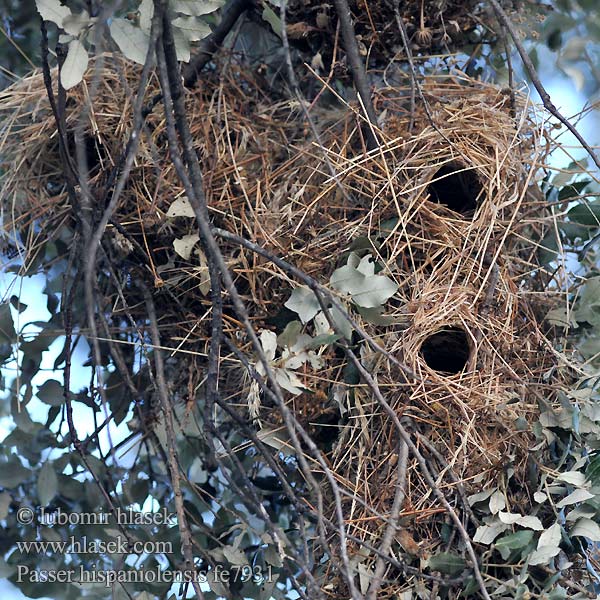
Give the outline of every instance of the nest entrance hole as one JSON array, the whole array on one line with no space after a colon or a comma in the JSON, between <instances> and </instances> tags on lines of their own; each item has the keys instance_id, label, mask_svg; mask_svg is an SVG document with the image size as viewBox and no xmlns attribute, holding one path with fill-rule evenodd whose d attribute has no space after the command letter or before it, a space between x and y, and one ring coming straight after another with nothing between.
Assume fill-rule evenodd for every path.
<instances>
[{"instance_id":1,"label":"nest entrance hole","mask_svg":"<svg viewBox=\"0 0 600 600\"><path fill-rule=\"evenodd\" d=\"M469 360L471 350L466 332L461 327L448 327L434 333L426 338L423 342L420 348L420 352L427 365L432 369L443 374L457 374L464 370Z\"/></svg>"},{"instance_id":2,"label":"nest entrance hole","mask_svg":"<svg viewBox=\"0 0 600 600\"><path fill-rule=\"evenodd\" d=\"M465 170L464 166L456 163L451 163L441 167L435 174L427 189L431 201L443 205L466 218L472 218L482 197L483 187L476 174L472 169Z\"/></svg>"}]
</instances>

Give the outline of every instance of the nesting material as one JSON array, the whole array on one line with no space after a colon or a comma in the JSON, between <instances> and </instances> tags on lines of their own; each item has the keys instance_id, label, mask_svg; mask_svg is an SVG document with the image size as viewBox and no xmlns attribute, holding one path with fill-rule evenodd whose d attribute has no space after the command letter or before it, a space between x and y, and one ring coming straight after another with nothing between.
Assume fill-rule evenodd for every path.
<instances>
[{"instance_id":1,"label":"nesting material","mask_svg":"<svg viewBox=\"0 0 600 600\"><path fill-rule=\"evenodd\" d=\"M560 388L552 346L541 329L541 316L555 301L537 261L537 242L553 224L543 201L533 192L537 167L543 163L543 132L526 98L461 76L427 78L422 87L424 99L410 115L410 89L377 90L373 103L380 118L380 148L366 153L362 120L355 107L312 111L320 134L318 142L306 140L307 125L294 105L272 102L252 76L231 65L220 79L211 75L186 97L190 124L202 165L207 200L214 224L268 248L325 285L352 254L359 260L368 257L398 288L377 315L360 310L342 295L355 321L389 353L375 353L354 336L351 341L397 417L410 431L418 448L428 457L441 489L451 498L485 489L511 470L506 507L531 505L524 472L539 398L551 403ZM107 277L103 293L115 328L127 317L146 318L138 291L126 281L133 274L154 288L165 344L182 353L206 354L210 336L210 302L206 287L206 266L199 253L177 254L173 243L197 232L193 218L166 216L171 204L184 193L167 153L162 108L156 107L147 118L136 160L109 227L103 247L115 272L125 274L119 285ZM399 436L391 418L333 345L323 345L294 372L302 389L285 395L295 417L315 437L339 486L346 528L353 537L377 547L392 507L398 473ZM78 222L62 180L56 128L41 74L36 72L0 95L0 118L3 122L0 152L3 158L2 220L8 243L23 256L29 269L61 251ZM111 171L119 163L132 123L132 101L140 69L108 55L96 60L85 82L70 93L66 121L72 133L80 121L86 142L91 189L100 215L106 202ZM297 283L281 269L238 245L221 246L258 331L281 331L294 314L280 315ZM409 561L438 551L445 512L410 455L404 480L405 493L391 550ZM223 359L221 391L243 413L253 392L240 364L230 356ZM255 394L251 403L252 420L265 429L281 426L281 414ZM256 361L226 298L224 332ZM391 598L406 586L410 576L388 568L379 598ZM348 542L352 565L370 574L376 557L356 542ZM343 581L325 571L322 585L333 598L348 597ZM328 519L335 515L332 490L324 485ZM160 88L153 74L147 93L148 103ZM318 328L313 319L301 331L315 337ZM128 307L121 303L120 290L127 290ZM407 368L402 370L388 358L394 357ZM102 75L92 87L94 72ZM336 555L336 540L328 551Z\"/></svg>"},{"instance_id":2,"label":"nesting material","mask_svg":"<svg viewBox=\"0 0 600 600\"><path fill-rule=\"evenodd\" d=\"M351 250L361 258L370 253L381 271L398 285L398 291L384 306L388 324L367 318L350 304L353 316L380 345L414 374L408 376L386 357L359 345L363 363L378 382L385 399L439 474L438 485L453 498L487 489L510 471L514 471L507 495L507 510L521 512L532 503L526 483L526 464L539 401L553 401L562 386L554 371L558 359L540 324L543 313L557 301L553 291L545 289L544 273L537 260L537 242L553 224L551 214L536 192L535 171L543 162L543 131L526 97L461 77L427 79L422 90L428 106L419 103L412 128L406 89L377 91L374 105L381 116L380 148L366 153L361 117L349 110L320 121L320 141L302 145L271 185L290 190L282 205L280 226L268 236L256 239L274 250L284 247L288 259L326 283L334 270L344 265ZM303 381L311 391L327 389L329 406L339 404L338 436L332 435L333 419L320 426L323 403L317 394L292 399L306 423L329 433L331 469L339 486L348 534L377 548L392 509L398 474L399 435L392 419L364 384L352 386L335 358L325 355L325 366L315 375L307 372ZM439 550L444 511L411 457L405 480L405 497L392 547L405 557L425 557ZM350 542L352 559L367 575L373 571L377 555ZM404 576L390 568L386 577L395 582L379 597L392 598ZM328 592L345 598L349 592L340 579L334 586L324 574ZM273 267L269 267L269 280L256 272L259 281L273 281ZM328 517L335 520L333 493ZM444 462L436 467L436 449ZM280 302L290 295L286 287Z\"/></svg>"}]
</instances>

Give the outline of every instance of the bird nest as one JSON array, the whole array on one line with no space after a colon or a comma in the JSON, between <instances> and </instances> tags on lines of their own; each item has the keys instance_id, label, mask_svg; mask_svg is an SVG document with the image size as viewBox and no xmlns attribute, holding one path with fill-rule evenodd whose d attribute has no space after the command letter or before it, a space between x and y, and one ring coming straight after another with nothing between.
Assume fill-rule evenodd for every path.
<instances>
[{"instance_id":1,"label":"bird nest","mask_svg":"<svg viewBox=\"0 0 600 600\"><path fill-rule=\"evenodd\" d=\"M422 100L410 111L410 89L381 89L374 94L379 147L367 153L364 140L365 122L353 105L312 112L320 138L306 142L307 124L298 106L268 98L260 81L232 64L219 75L209 75L185 97L189 120L203 172L206 197L214 225L264 247L332 291L358 327L344 332L344 318L331 321L316 308L307 314L292 297L314 300L286 268L228 240L221 248L268 355L284 384L287 404L298 424L309 431L325 459L313 469L323 476L327 520L333 521L341 506L352 567L369 576L377 557L360 543L377 546L392 511L397 487L402 485L405 497L395 517L402 526L394 533L390 551L407 565L434 552L446 539L447 513L411 455L402 469L397 423L404 424L429 464L439 487L452 499L487 489L505 474L507 506L530 506L525 469L540 397L551 403L561 385L556 358L540 318L556 301L537 259L537 244L552 225L551 215L534 186L544 133L525 97L461 76L428 78L422 85ZM111 274L103 280L104 305L111 308L108 324L117 327L128 317L145 324L144 304L130 279L140 278L153 288L165 345L182 355L206 355L211 335L207 267L202 252L192 251L196 225L182 210L169 210L184 193L166 150L165 119L150 105L160 86L152 74L146 95L149 109L134 165L106 232L103 247ZM19 252L29 273L47 260L59 260L79 222L63 182L56 126L41 73L33 73L0 96L3 168L2 218L11 252ZM97 58L84 83L69 93L65 122L73 145L76 133L84 141L97 220L112 189L133 120L132 109L139 69L115 57ZM286 428L279 408L269 402L233 354L223 359L220 392L244 415L265 432ZM257 360L226 297L223 331L255 365ZM378 386L387 406L383 405L335 343L344 339ZM322 568L322 588L334 597L347 597L346 583L330 572L335 559ZM398 567L389 567L380 598L391 598L411 575ZM339 276L342 268L361 279L362 293L353 294ZM331 538L320 549L336 559L339 540ZM381 286L394 293L370 295ZM377 343L382 352L365 342L365 336Z\"/></svg>"}]
</instances>

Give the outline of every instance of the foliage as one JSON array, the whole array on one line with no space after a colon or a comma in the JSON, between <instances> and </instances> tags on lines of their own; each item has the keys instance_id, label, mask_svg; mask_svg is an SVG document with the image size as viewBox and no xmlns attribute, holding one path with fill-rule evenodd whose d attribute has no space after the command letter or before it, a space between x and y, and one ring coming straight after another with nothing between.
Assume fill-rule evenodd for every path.
<instances>
[{"instance_id":1,"label":"foliage","mask_svg":"<svg viewBox=\"0 0 600 600\"><path fill-rule=\"evenodd\" d=\"M62 312L63 276L74 272L65 257L75 234L67 225L54 239L41 242L35 262L13 269L22 275L43 273L49 320L23 324L14 318L28 308L15 296L0 304L0 362L19 366L19 377L11 381L8 393L13 428L0 448L0 519L2 523L0 572L30 597L107 598L105 580L84 586L47 579L41 583L19 578L19 568L58 570L94 569L97 573L178 570L185 562L175 516L158 523L132 522L135 514L177 514L176 498L165 458L169 452L168 424L157 405L153 350L132 346L127 322L117 337L129 362L136 362L135 388L145 393L135 398L107 345L103 347L100 369L106 382L106 396L100 402L94 385L70 394L68 401L93 411L92 431L80 440L85 452L72 451L73 438L65 422L66 401L60 380L39 378L53 342L64 342L65 317L83 340L85 328L84 298L75 296L69 317ZM585 556L600 536L600 421L597 368L600 350L600 280L595 271L594 240L600 226L600 207L595 184L582 173L582 163L571 163L564 173L544 181L540 190L564 217L555 231L538 241L541 263L553 268L569 252L578 253L588 242L592 244L580 262L593 270L567 307L552 308L545 320L578 341L578 351L586 362L581 378L558 407L540 402L540 416L535 428L530 491L537 507L532 515L505 510L512 485L510 468L498 485L469 496L468 503L482 524L472 533L486 564L497 564L500 583L493 593L502 598L525 598L534 593L549 598L584 597L565 587L565 575L585 573L598 580L593 563L571 565L572 555ZM293 581L304 566L294 558L304 553L303 542L318 535L317 527L284 494L284 479L301 497L306 486L288 440L275 426L262 428L259 438L249 443L249 434L230 416L219 410L215 431L203 431L207 401L194 402L202 384L195 375L196 362L179 358L166 364L175 399L176 451L185 480L184 505L194 529L194 550L199 556L198 569L207 571L204 598L287 598ZM335 302L320 300L310 287L295 287L283 305L292 314L279 334L265 329L259 335L263 353L277 383L295 398L309 392L299 373L319 374L325 352L334 352L342 338L352 345L354 328ZM80 84L91 54L101 41L141 65L149 56L153 2L145 0L106 20L74 3L66 5L56 0L35 0L41 18L54 24L67 52L59 73L62 86L67 91ZM398 289L370 246L365 250L359 239L329 279L340 307L374 325L390 322L384 311ZM594 70L593 50L577 32L580 14L565 0L544 26L543 37L549 48L559 52L559 66L579 83L582 56L587 69ZM169 7L179 61L189 62L195 44L209 35L220 2L170 0ZM211 288L207 255L199 246L200 234L194 233L173 240L172 250L182 259L195 261L201 295L208 298ZM451 577L459 576L472 568L462 555L440 550L422 562L421 569ZM138 598L175 597L171 582L145 581L132 586ZM106 420L125 425L132 433L111 452L98 434L106 427ZM173 201L166 215L169 219L191 219L196 215L186 195ZM251 382L246 401L254 418L265 397L257 378ZM42 552L17 548L21 541L56 541L55 549ZM93 515L107 522L59 524L60 515ZM282 20L265 2L261 14L279 37ZM107 495L115 510L133 509L125 528L107 508ZM81 553L65 549L74 539L98 542ZM69 358L66 344L53 363L53 370L65 369ZM262 379L268 375L264 364L257 355L250 366ZM269 461L254 449L259 442L271 449ZM233 576L226 586L217 576L219 567ZM327 555L306 561L325 570ZM17 509L32 509L35 517L29 523ZM123 552L106 550L117 539L124 544ZM112 598L127 597L121 586L116 586ZM463 595L477 594L477 588L468 583ZM99 272L99 288L112 275ZM127 458L128 445L135 447L135 459ZM594 12L596 3L580 2Z\"/></svg>"},{"instance_id":2,"label":"foliage","mask_svg":"<svg viewBox=\"0 0 600 600\"><path fill-rule=\"evenodd\" d=\"M61 68L61 84L67 90L81 82L88 65L88 53L86 46L99 46L106 33L106 23L97 16L91 16L85 9L79 12L73 12L58 0L36 0L37 8L43 20L54 23L60 31L59 42L68 46L67 56ZM189 62L192 44L201 40L210 33L210 27L202 17L209 15L223 6L220 1L194 0L185 2L174 0L168 5L172 11L172 25L178 61ZM154 8L153 0L141 0L133 20L128 17L111 17L108 29L112 41L127 58L139 64L144 64L149 51L151 27Z\"/></svg>"}]
</instances>

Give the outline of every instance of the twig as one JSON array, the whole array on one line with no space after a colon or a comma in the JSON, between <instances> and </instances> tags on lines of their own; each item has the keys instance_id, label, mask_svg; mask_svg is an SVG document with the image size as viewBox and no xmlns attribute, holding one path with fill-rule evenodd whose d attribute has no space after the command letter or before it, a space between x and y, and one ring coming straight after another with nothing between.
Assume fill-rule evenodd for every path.
<instances>
[{"instance_id":1,"label":"twig","mask_svg":"<svg viewBox=\"0 0 600 600\"><path fill-rule=\"evenodd\" d=\"M215 235L234 242L243 246L255 253L257 253L295 277L310 288L317 295L324 295L331 303L344 317L355 331L359 334L372 349L386 357L390 362L396 366L408 377L414 380L418 379L417 374L376 342L350 315L334 294L320 283L302 271L261 246L242 237L219 228L213 228Z\"/></svg>"},{"instance_id":2,"label":"twig","mask_svg":"<svg viewBox=\"0 0 600 600\"><path fill-rule=\"evenodd\" d=\"M281 27L281 35L285 59L289 82L307 121L314 139L322 153L324 159L330 174L337 187L345 201L351 206L353 203L336 170L326 149L325 149L315 123L307 107L307 102L299 86L292 62L287 31L286 22L287 0L282 0L280 9Z\"/></svg>"},{"instance_id":3,"label":"twig","mask_svg":"<svg viewBox=\"0 0 600 600\"><path fill-rule=\"evenodd\" d=\"M400 13L399 6L399 0L395 0L393 6L395 18L398 27L401 34L404 49L409 66L409 70L411 82L410 113L410 119L408 129L410 133L413 130L415 118L415 96L416 92L419 88L419 83L416 76L416 70L411 49L408 43L408 38L405 26Z\"/></svg>"},{"instance_id":4,"label":"twig","mask_svg":"<svg viewBox=\"0 0 600 600\"><path fill-rule=\"evenodd\" d=\"M347 355L371 390L382 407L392 420L400 436L416 459L423 477L432 491L445 508L461 536L471 561L471 565L482 595L487 600L491 600L484 583L483 578L471 540L463 524L443 493L439 488L431 474L426 461L401 423L396 413L383 396L378 385L347 344L343 344Z\"/></svg>"},{"instance_id":5,"label":"twig","mask_svg":"<svg viewBox=\"0 0 600 600\"><path fill-rule=\"evenodd\" d=\"M193 87L197 81L201 71L208 62L212 59L215 52L223 42L241 15L253 5L252 0L231 0L223 9L220 22L211 33L198 44L197 50L190 61L183 69L184 86L189 87Z\"/></svg>"},{"instance_id":6,"label":"twig","mask_svg":"<svg viewBox=\"0 0 600 600\"><path fill-rule=\"evenodd\" d=\"M500 22L509 32L514 42L519 54L535 88L540 96L544 107L570 131L588 153L598 168L600 169L600 160L592 149L582 136L566 117L561 114L551 100L551 98L541 82L536 70L527 52L519 38L518 32L502 7L497 0L489 0Z\"/></svg>"},{"instance_id":7,"label":"twig","mask_svg":"<svg viewBox=\"0 0 600 600\"><path fill-rule=\"evenodd\" d=\"M182 161L177 142L170 86L162 44L157 44L158 74L162 90L170 157L176 172L184 188L194 210L200 233L204 237L207 252L214 257L225 286L230 295L235 310L245 330L272 389L273 396L279 409L297 455L300 468L316 497L320 515L322 511L323 499L321 490L304 455L300 439L305 443L312 455L323 469L334 493L339 535L345 574L351 589L355 587L346 551L346 537L344 519L337 484L317 446L297 420L284 400L282 391L251 322L250 317L237 289L213 234L211 227L202 210L194 188ZM358 592L354 589L353 598L359 598ZM155 0L155 4L164 4L164 0Z\"/></svg>"},{"instance_id":8,"label":"twig","mask_svg":"<svg viewBox=\"0 0 600 600\"><path fill-rule=\"evenodd\" d=\"M197 50L191 58L190 62L183 67L184 86L190 88L196 84L201 71L212 58L231 30L241 15L247 10L252 7L252 0L231 0L223 9L219 23L212 32L198 44ZM148 116L153 110L162 100L162 93L155 94L144 108L142 112L144 118Z\"/></svg>"},{"instance_id":9,"label":"twig","mask_svg":"<svg viewBox=\"0 0 600 600\"><path fill-rule=\"evenodd\" d=\"M154 55L150 45L140 77L137 96L133 109L134 120L133 127L126 145L124 165L115 185L110 199L95 230L91 230L93 226L91 213L93 199L90 194L87 178L87 164L81 141L76 146L78 157L78 179L84 200L83 209L88 214L83 216L84 241L87 246L83 257L85 306L90 335L97 386L106 418L108 418L108 403L105 392L102 371L100 367L102 361L96 322L96 300L93 295L96 281L96 259L106 228L118 204L121 194L124 189L134 162L139 144L140 133L143 125L142 111L145 92L154 62ZM150 36L151 40L156 39L160 30L160 24L157 14L152 19ZM111 442L111 452L113 452L113 447Z\"/></svg>"},{"instance_id":10,"label":"twig","mask_svg":"<svg viewBox=\"0 0 600 600\"><path fill-rule=\"evenodd\" d=\"M480 522L473 512L466 497L464 488L459 479L442 455L427 437L417 432L416 434L420 442L424 445L440 464L441 468L446 470L450 478L456 486L457 491L461 499L465 511L474 525L479 526Z\"/></svg>"},{"instance_id":11,"label":"twig","mask_svg":"<svg viewBox=\"0 0 600 600\"><path fill-rule=\"evenodd\" d=\"M180 77L174 38L169 16L165 10L163 14L163 26L162 41L168 80L170 84L169 90L175 114L175 125L181 141L183 156L187 165L195 195L190 201L198 218L208 222L209 214L203 187L203 180L200 165L186 117L183 85ZM222 315L221 280L214 254L209 250L205 232L200 231L200 240L207 259L211 288L211 335L206 378L206 396L204 408L204 417L207 424L213 419L211 415L218 392L218 380L222 331ZM214 450L211 440L208 445L212 456Z\"/></svg>"},{"instance_id":12,"label":"twig","mask_svg":"<svg viewBox=\"0 0 600 600\"><path fill-rule=\"evenodd\" d=\"M432 114L430 105L424 95L421 84L419 83L412 53L409 43L406 27L400 15L399 8L399 1L396 0L394 7L395 18L402 40L407 57L412 83L413 83L426 114L429 122L438 135L448 144L449 148L456 148L456 144L453 144L443 131L437 125ZM458 151L465 161L466 165L470 165L472 161L458 147Z\"/></svg>"},{"instance_id":13,"label":"twig","mask_svg":"<svg viewBox=\"0 0 600 600\"><path fill-rule=\"evenodd\" d=\"M399 516L405 496L408 455L408 447L402 439L399 444L396 489L388 523L382 540L380 546L381 555L388 555L395 533L398 528L398 522ZM378 591L381 585L386 566L386 562L380 554L377 560L372 580L367 592L366 600L376 600Z\"/></svg>"},{"instance_id":14,"label":"twig","mask_svg":"<svg viewBox=\"0 0 600 600\"><path fill-rule=\"evenodd\" d=\"M182 543L181 547L185 562L190 573L194 570L192 537L185 512L177 455L177 439L175 433L173 419L173 407L170 400L165 377L161 343L155 306L152 296L146 286L140 283L147 309L153 346L153 351L157 389L163 413L167 440L167 453L170 478L173 487L174 499L178 520L178 527L181 535ZM203 600L204 595L196 578L192 576L192 585L198 599Z\"/></svg>"},{"instance_id":15,"label":"twig","mask_svg":"<svg viewBox=\"0 0 600 600\"><path fill-rule=\"evenodd\" d=\"M368 119L367 127L364 127L367 139L368 149L371 150L378 147L379 143L375 134L375 130L378 126L377 121L377 117L373 106L364 64L360 56L355 33L351 18L351 12L346 0L334 0L337 14L340 22L340 26L345 49L351 71L354 84L359 96Z\"/></svg>"}]
</instances>

